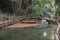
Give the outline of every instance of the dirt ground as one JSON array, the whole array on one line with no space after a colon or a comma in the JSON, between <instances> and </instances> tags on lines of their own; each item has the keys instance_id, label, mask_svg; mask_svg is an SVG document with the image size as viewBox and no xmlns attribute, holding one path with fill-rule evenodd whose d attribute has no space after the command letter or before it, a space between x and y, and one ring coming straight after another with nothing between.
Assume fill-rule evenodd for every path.
<instances>
[{"instance_id":1,"label":"dirt ground","mask_svg":"<svg viewBox=\"0 0 60 40\"><path fill-rule=\"evenodd\" d=\"M28 27L40 25L41 24L26 24L22 23L18 23L10 26L5 27L8 28L19 28L22 27L20 28L24 27Z\"/></svg>"}]
</instances>

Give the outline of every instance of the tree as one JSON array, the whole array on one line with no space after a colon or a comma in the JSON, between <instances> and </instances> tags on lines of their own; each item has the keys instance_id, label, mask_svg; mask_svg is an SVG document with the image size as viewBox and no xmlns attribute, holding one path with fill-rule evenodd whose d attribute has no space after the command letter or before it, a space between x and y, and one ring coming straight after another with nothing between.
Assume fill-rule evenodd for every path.
<instances>
[{"instance_id":1,"label":"tree","mask_svg":"<svg viewBox=\"0 0 60 40\"><path fill-rule=\"evenodd\" d=\"M32 0L32 9L34 14L47 14L49 12L53 12L54 14L55 11L54 0Z\"/></svg>"},{"instance_id":2,"label":"tree","mask_svg":"<svg viewBox=\"0 0 60 40\"><path fill-rule=\"evenodd\" d=\"M56 8L56 16L60 16L60 0L55 0Z\"/></svg>"},{"instance_id":3,"label":"tree","mask_svg":"<svg viewBox=\"0 0 60 40\"><path fill-rule=\"evenodd\" d=\"M10 0L0 0L0 9L4 10L2 11L8 11L6 10L12 11L11 2Z\"/></svg>"}]
</instances>

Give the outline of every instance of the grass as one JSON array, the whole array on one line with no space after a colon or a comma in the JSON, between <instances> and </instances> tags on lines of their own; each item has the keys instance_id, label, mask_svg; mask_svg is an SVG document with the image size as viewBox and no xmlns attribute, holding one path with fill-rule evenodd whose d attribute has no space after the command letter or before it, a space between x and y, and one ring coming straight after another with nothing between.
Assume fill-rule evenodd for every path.
<instances>
[{"instance_id":1,"label":"grass","mask_svg":"<svg viewBox=\"0 0 60 40\"><path fill-rule=\"evenodd\" d=\"M0 40L52 40L51 36L52 38L52 34L53 36L55 31L54 28L55 27L48 27L44 25L45 26L38 26L27 28L16 28L8 29L4 28L0 30ZM47 32L47 36L43 36L44 31L45 32Z\"/></svg>"}]
</instances>

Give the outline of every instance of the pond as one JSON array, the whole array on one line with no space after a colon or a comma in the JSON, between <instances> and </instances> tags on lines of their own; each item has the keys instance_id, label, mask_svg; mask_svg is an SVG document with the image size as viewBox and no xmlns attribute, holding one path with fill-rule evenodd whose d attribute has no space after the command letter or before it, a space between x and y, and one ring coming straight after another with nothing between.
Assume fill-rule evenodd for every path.
<instances>
[{"instance_id":1,"label":"pond","mask_svg":"<svg viewBox=\"0 0 60 40\"><path fill-rule=\"evenodd\" d=\"M8 28L10 29L5 28L1 29L0 32L0 40L54 40L54 36L56 28L57 27L54 27L50 26L50 27L46 25L39 25L37 26L30 27L24 28Z\"/></svg>"}]
</instances>

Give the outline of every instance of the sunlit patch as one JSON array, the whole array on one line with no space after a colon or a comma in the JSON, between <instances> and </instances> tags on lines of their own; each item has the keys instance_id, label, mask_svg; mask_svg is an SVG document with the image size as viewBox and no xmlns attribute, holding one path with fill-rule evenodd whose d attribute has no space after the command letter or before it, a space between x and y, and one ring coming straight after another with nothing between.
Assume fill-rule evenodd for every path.
<instances>
[{"instance_id":1,"label":"sunlit patch","mask_svg":"<svg viewBox=\"0 0 60 40\"><path fill-rule=\"evenodd\" d=\"M54 40L54 36L52 36L52 40Z\"/></svg>"},{"instance_id":2,"label":"sunlit patch","mask_svg":"<svg viewBox=\"0 0 60 40\"><path fill-rule=\"evenodd\" d=\"M47 32L45 31L43 34L44 37L47 36Z\"/></svg>"},{"instance_id":3,"label":"sunlit patch","mask_svg":"<svg viewBox=\"0 0 60 40\"><path fill-rule=\"evenodd\" d=\"M42 23L45 23L46 21L47 20L42 20Z\"/></svg>"}]
</instances>

